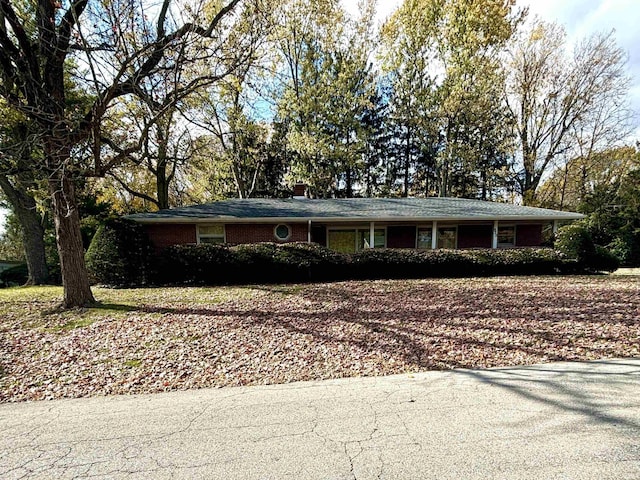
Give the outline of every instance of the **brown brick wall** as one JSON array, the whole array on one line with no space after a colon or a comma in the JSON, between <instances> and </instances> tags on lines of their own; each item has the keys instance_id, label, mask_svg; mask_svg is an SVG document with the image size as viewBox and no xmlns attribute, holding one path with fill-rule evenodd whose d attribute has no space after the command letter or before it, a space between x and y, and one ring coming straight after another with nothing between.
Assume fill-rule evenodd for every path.
<instances>
[{"instance_id":1,"label":"brown brick wall","mask_svg":"<svg viewBox=\"0 0 640 480\"><path fill-rule=\"evenodd\" d=\"M285 242L280 241L275 237L274 230L277 224L225 224L226 234L226 241L230 244L240 244L266 242L275 242L279 243L296 242L307 242L308 238L308 225L305 223L294 223L288 224L291 229L291 237Z\"/></svg>"},{"instance_id":2,"label":"brown brick wall","mask_svg":"<svg viewBox=\"0 0 640 480\"><path fill-rule=\"evenodd\" d=\"M416 248L416 226L389 226L387 229L387 248Z\"/></svg>"},{"instance_id":3,"label":"brown brick wall","mask_svg":"<svg viewBox=\"0 0 640 480\"><path fill-rule=\"evenodd\" d=\"M542 245L542 224L524 224L516 226L516 246L521 247L534 247Z\"/></svg>"},{"instance_id":4,"label":"brown brick wall","mask_svg":"<svg viewBox=\"0 0 640 480\"><path fill-rule=\"evenodd\" d=\"M172 245L181 244L197 243L196 234L196 227L192 224L157 224L155 225L146 225L145 227L150 240L153 246L159 250Z\"/></svg>"},{"instance_id":5,"label":"brown brick wall","mask_svg":"<svg viewBox=\"0 0 640 480\"><path fill-rule=\"evenodd\" d=\"M458 225L458 236L457 247L460 249L475 248L491 248L492 244L493 225Z\"/></svg>"}]
</instances>

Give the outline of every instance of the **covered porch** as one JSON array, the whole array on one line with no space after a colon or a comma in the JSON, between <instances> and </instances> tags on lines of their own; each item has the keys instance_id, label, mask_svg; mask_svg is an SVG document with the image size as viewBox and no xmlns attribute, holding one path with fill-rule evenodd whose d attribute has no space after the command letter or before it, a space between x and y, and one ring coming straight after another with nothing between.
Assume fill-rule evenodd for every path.
<instances>
[{"instance_id":1,"label":"covered porch","mask_svg":"<svg viewBox=\"0 0 640 480\"><path fill-rule=\"evenodd\" d=\"M438 221L415 223L382 222L340 223L317 223L309 222L309 241L323 245L333 250L345 253L351 253L370 248L405 248L429 250L437 249L500 248L533 247L543 244L543 229L547 226L555 230L557 223L527 222L471 221L464 222Z\"/></svg>"}]
</instances>

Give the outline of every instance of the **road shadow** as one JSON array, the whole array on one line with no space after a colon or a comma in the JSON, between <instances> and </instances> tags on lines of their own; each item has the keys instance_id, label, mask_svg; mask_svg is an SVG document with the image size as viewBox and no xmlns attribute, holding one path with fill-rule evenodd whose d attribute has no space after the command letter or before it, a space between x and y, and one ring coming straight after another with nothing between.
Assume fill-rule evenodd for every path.
<instances>
[{"instance_id":1,"label":"road shadow","mask_svg":"<svg viewBox=\"0 0 640 480\"><path fill-rule=\"evenodd\" d=\"M597 371L587 371L580 369L570 369L535 366L520 367L516 369L502 368L483 371L462 369L453 371L453 375L466 377L498 387L528 400L550 406L569 413L576 413L596 424L614 426L622 426L634 431L636 435L640 434L640 423L606 412L615 399L605 398L598 400L595 396L585 392L584 388L575 388L571 386L579 383L586 385L596 382L600 385L617 385L623 383L637 386L640 379L640 364L629 363L614 361L600 360L592 363L597 367ZM615 408L638 407L638 402L633 403L616 403ZM603 371L602 365L610 366L616 371ZM630 370L620 371L620 367L634 367ZM545 389L553 393L550 395L544 393Z\"/></svg>"}]
</instances>

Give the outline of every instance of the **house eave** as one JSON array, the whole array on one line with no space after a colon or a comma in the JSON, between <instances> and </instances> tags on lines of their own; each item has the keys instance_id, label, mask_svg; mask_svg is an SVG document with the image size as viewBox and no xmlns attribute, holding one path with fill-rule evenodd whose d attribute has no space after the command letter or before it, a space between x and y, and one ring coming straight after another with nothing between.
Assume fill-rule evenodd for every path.
<instances>
[{"instance_id":1,"label":"house eave","mask_svg":"<svg viewBox=\"0 0 640 480\"><path fill-rule=\"evenodd\" d=\"M241 224L260 223L264 224L283 223L306 223L310 221L314 223L330 223L334 224L341 223L369 222L392 223L451 222L484 221L542 221L546 222L557 221L569 221L585 218L583 214L571 213L557 216L553 215L528 216L516 215L500 215L496 216L488 215L456 216L410 217L367 217L363 216L353 217L245 217L216 216L204 217L191 217L141 218L131 218L129 219L142 224L193 224L216 223Z\"/></svg>"}]
</instances>

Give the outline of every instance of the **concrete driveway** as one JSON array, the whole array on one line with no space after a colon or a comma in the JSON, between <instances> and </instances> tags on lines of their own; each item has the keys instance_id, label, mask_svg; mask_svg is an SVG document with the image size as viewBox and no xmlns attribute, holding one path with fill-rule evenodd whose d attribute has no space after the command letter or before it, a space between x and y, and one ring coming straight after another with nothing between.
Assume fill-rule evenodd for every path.
<instances>
[{"instance_id":1,"label":"concrete driveway","mask_svg":"<svg viewBox=\"0 0 640 480\"><path fill-rule=\"evenodd\" d=\"M561 364L473 371L461 370L386 377L309 382L275 386L215 389L161 394L0 405L0 479L36 478L265 479L630 479L640 479L640 359Z\"/></svg>"}]
</instances>

